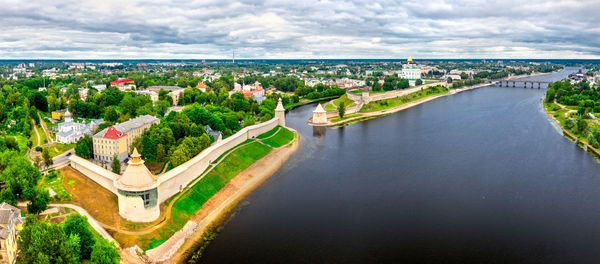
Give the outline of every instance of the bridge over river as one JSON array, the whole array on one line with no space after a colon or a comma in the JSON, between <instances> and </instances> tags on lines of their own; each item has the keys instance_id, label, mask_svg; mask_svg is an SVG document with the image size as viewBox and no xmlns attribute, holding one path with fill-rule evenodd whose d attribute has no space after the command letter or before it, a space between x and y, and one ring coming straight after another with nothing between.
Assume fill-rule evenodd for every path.
<instances>
[{"instance_id":1,"label":"bridge over river","mask_svg":"<svg viewBox=\"0 0 600 264\"><path fill-rule=\"evenodd\" d=\"M495 84L501 87L507 87L532 88L536 88L540 89L543 88L547 88L551 82L549 81L544 81L524 80L501 80L495 83Z\"/></svg>"}]
</instances>

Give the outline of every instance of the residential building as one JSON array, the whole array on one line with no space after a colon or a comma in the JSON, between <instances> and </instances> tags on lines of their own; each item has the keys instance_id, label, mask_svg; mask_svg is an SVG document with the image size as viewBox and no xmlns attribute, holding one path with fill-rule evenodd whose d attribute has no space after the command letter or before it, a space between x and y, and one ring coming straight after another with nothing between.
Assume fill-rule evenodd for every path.
<instances>
[{"instance_id":1,"label":"residential building","mask_svg":"<svg viewBox=\"0 0 600 264\"><path fill-rule=\"evenodd\" d=\"M16 263L18 247L17 242L17 238L18 234L22 227L24 220L21 216L21 210L4 202L0 206L0 254L1 258L0 262L13 264Z\"/></svg>"},{"instance_id":2,"label":"residential building","mask_svg":"<svg viewBox=\"0 0 600 264\"><path fill-rule=\"evenodd\" d=\"M110 83L110 84L112 87L116 87L120 90L122 91L129 90L135 90L136 88L135 82L133 80L129 79L120 79L122 80L117 80Z\"/></svg>"},{"instance_id":3,"label":"residential building","mask_svg":"<svg viewBox=\"0 0 600 264\"><path fill-rule=\"evenodd\" d=\"M57 120L62 120L67 110L68 109L62 109L60 110L52 111L51 116L52 119Z\"/></svg>"},{"instance_id":4,"label":"residential building","mask_svg":"<svg viewBox=\"0 0 600 264\"><path fill-rule=\"evenodd\" d=\"M201 81L197 84L196 88L202 91L202 92L206 92L208 88L208 86L202 82Z\"/></svg>"},{"instance_id":5,"label":"residential building","mask_svg":"<svg viewBox=\"0 0 600 264\"><path fill-rule=\"evenodd\" d=\"M101 119L97 120L93 120L87 123L83 122L74 122L71 113L67 110L64 116L65 122L59 123L57 128L58 132L56 134L56 142L68 144L71 143L76 143L79 139L83 138L87 134L91 134L97 129L100 124L105 122Z\"/></svg>"},{"instance_id":6,"label":"residential building","mask_svg":"<svg viewBox=\"0 0 600 264\"><path fill-rule=\"evenodd\" d=\"M143 115L115 125L108 127L97 133L93 137L94 159L101 161L110 162L115 155L121 161L125 160L129 154L129 147L137 137L141 136L143 133L153 125L161 123L159 119L150 115Z\"/></svg>"},{"instance_id":7,"label":"residential building","mask_svg":"<svg viewBox=\"0 0 600 264\"><path fill-rule=\"evenodd\" d=\"M167 94L173 99L173 105L178 105L179 100L182 95L183 90L185 89L177 86L152 86L145 89L148 91L152 91L157 93L158 94L159 94L161 89L162 90L171 91Z\"/></svg>"}]
</instances>

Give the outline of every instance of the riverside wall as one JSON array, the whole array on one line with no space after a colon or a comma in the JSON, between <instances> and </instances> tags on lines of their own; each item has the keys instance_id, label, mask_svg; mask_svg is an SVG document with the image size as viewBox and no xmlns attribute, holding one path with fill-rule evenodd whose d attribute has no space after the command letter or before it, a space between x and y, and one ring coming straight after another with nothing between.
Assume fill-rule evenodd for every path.
<instances>
[{"instance_id":1,"label":"riverside wall","mask_svg":"<svg viewBox=\"0 0 600 264\"><path fill-rule=\"evenodd\" d=\"M158 198L159 204L168 199L182 190L206 170L210 164L220 157L225 152L249 139L255 138L259 135L267 132L274 128L278 125L278 119L274 118L270 120L256 125L246 127L229 137L213 144L188 161L169 171L163 174L158 177L159 184L158 189L159 196Z\"/></svg>"},{"instance_id":2,"label":"riverside wall","mask_svg":"<svg viewBox=\"0 0 600 264\"><path fill-rule=\"evenodd\" d=\"M276 127L279 123L278 117L256 125L245 127L233 135L223 140L216 142L188 161L159 176L158 174L158 204L162 203L185 188L190 183L203 173L208 167L213 162L221 156L225 152L249 139L255 138L259 135L267 132ZM72 167L113 193L119 194L113 182L120 176L116 174L80 157L74 155L69 158Z\"/></svg>"}]
</instances>

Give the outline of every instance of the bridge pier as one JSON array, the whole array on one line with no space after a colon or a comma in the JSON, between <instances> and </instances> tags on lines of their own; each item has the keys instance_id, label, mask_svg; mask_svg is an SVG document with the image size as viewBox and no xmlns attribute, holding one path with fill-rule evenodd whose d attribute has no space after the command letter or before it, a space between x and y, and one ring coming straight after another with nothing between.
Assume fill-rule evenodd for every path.
<instances>
[{"instance_id":1,"label":"bridge pier","mask_svg":"<svg viewBox=\"0 0 600 264\"><path fill-rule=\"evenodd\" d=\"M512 85L513 88L516 87L516 81L513 81L513 87Z\"/></svg>"}]
</instances>

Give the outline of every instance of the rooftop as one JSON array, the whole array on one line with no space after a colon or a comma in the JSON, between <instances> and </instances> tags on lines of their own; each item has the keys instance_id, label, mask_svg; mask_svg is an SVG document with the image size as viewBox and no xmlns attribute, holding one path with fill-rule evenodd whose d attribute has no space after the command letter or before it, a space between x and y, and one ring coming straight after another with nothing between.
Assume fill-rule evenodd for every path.
<instances>
[{"instance_id":1,"label":"rooftop","mask_svg":"<svg viewBox=\"0 0 600 264\"><path fill-rule=\"evenodd\" d=\"M132 192L136 192L148 190L156 187L158 182L156 176L153 175L144 164L144 160L141 159L141 156L135 148L131 155L131 159L128 161L128 165L121 177L119 177L115 183L115 186L120 190Z\"/></svg>"},{"instance_id":2,"label":"rooftop","mask_svg":"<svg viewBox=\"0 0 600 264\"><path fill-rule=\"evenodd\" d=\"M131 119L125 122L114 125L115 126L108 127L97 133L92 137L97 138L107 138L106 136L110 129L111 138L113 133L120 133L125 134L134 129L141 127L145 125L154 123L159 121L159 119L153 116L149 115L143 115L138 117Z\"/></svg>"}]
</instances>

